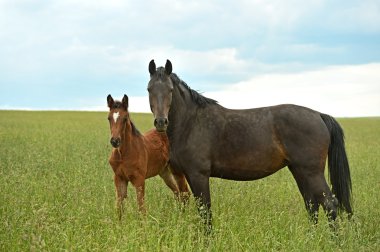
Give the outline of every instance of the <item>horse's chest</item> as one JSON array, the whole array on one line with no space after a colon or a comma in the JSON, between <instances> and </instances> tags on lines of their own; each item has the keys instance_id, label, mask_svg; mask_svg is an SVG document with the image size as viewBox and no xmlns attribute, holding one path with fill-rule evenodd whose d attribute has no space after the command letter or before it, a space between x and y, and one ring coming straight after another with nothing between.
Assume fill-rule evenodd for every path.
<instances>
[{"instance_id":1,"label":"horse's chest","mask_svg":"<svg viewBox=\"0 0 380 252\"><path fill-rule=\"evenodd\" d=\"M136 175L144 172L141 166L141 165L130 163L123 161L118 161L120 162L115 162L111 163L111 166L113 170L115 175L123 178L124 179L129 181L133 179Z\"/></svg>"},{"instance_id":2,"label":"horse's chest","mask_svg":"<svg viewBox=\"0 0 380 252\"><path fill-rule=\"evenodd\" d=\"M190 151L189 148L183 148L183 146L177 148L171 147L170 156L169 161L171 166L178 170L183 171L191 165L192 163L197 162L198 159L199 161L199 155L197 158L194 154L194 152Z\"/></svg>"}]
</instances>

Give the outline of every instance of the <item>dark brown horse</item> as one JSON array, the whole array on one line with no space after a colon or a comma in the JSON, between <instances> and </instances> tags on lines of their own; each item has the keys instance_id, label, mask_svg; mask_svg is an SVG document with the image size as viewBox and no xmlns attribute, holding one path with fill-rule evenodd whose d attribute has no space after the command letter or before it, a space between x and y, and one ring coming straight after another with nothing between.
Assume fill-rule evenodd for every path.
<instances>
[{"instance_id":1,"label":"dark brown horse","mask_svg":"<svg viewBox=\"0 0 380 252\"><path fill-rule=\"evenodd\" d=\"M170 145L170 160L173 168L185 173L188 182L194 195L200 202L200 209L206 210L201 212L207 225L211 229L211 203L209 185L209 177L216 177L233 180L254 180L263 178L270 175L287 166L293 175L302 195L307 209L313 220L317 222L317 213L320 205L322 205L330 220L335 220L338 208L352 214L351 202L351 183L350 172L344 144L344 137L342 129L333 117L304 107L293 105L284 105L242 110L232 110L223 107L213 100L205 97L190 88L176 74L172 73L172 63L168 60L165 66L157 68L153 60L149 63L150 80L148 86L149 97L151 109L154 115L154 125L158 131L167 131ZM328 185L324 176L325 165L327 157L332 191Z\"/></svg>"},{"instance_id":2,"label":"dark brown horse","mask_svg":"<svg viewBox=\"0 0 380 252\"><path fill-rule=\"evenodd\" d=\"M142 135L137 129L130 119L128 108L128 98L125 94L122 101L114 101L110 94L107 99L109 110L108 118L110 126L111 136L110 142L113 147L109 162L114 172L114 181L116 189L118 215L120 220L123 212L123 201L127 194L127 186L129 181L136 189L138 207L141 212L145 212L144 199L145 183L145 179L158 175L162 178L168 187L173 191L175 195L185 201L189 191L185 177L181 172L173 172L168 163L169 158L168 141L166 134L153 129Z\"/></svg>"}]
</instances>

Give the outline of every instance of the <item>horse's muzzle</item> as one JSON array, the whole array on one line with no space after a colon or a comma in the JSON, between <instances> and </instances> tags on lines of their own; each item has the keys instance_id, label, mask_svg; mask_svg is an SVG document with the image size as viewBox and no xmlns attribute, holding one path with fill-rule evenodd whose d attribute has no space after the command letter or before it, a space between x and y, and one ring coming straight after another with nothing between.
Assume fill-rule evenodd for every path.
<instances>
[{"instance_id":1,"label":"horse's muzzle","mask_svg":"<svg viewBox=\"0 0 380 252\"><path fill-rule=\"evenodd\" d=\"M114 138L112 137L110 141L111 145L115 148L118 148L119 147L121 142L120 138Z\"/></svg>"},{"instance_id":2,"label":"horse's muzzle","mask_svg":"<svg viewBox=\"0 0 380 252\"><path fill-rule=\"evenodd\" d=\"M162 132L166 131L168 124L169 123L167 118L156 118L154 121L154 126L155 126L157 131Z\"/></svg>"}]
</instances>

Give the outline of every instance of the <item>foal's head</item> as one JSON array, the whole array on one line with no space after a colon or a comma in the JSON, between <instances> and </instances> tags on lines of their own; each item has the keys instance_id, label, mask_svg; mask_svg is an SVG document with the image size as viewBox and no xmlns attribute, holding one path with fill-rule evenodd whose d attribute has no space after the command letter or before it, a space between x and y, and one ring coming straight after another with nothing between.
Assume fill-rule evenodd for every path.
<instances>
[{"instance_id":1,"label":"foal's head","mask_svg":"<svg viewBox=\"0 0 380 252\"><path fill-rule=\"evenodd\" d=\"M154 116L154 125L159 132L166 131L167 127L169 123L168 119L168 115L172 100L173 84L170 75L172 72L172 66L171 61L167 60L165 67L160 67L156 69L156 65L152 59L149 64L150 80L148 84L149 99L150 103L151 110Z\"/></svg>"},{"instance_id":2,"label":"foal's head","mask_svg":"<svg viewBox=\"0 0 380 252\"><path fill-rule=\"evenodd\" d=\"M122 101L114 101L111 95L107 95L107 101L109 109L108 119L110 124L111 136L110 142L113 147L116 148L120 147L122 141L125 137L125 129L131 128L128 109L128 96L124 94Z\"/></svg>"}]
</instances>

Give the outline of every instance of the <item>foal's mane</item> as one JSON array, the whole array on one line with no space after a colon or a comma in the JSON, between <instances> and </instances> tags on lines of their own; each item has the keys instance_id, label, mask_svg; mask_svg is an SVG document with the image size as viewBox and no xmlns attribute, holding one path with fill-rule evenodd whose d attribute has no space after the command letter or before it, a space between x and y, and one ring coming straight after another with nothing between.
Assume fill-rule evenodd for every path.
<instances>
[{"instance_id":1,"label":"foal's mane","mask_svg":"<svg viewBox=\"0 0 380 252\"><path fill-rule=\"evenodd\" d=\"M170 73L170 77L174 85L181 85L186 89L188 90L191 98L193 102L195 102L198 106L203 107L205 107L210 104L215 104L219 103L217 101L210 98L208 98L202 95L198 92L192 89L182 80L174 73ZM158 67L156 73L158 77L158 78L162 78L164 76L165 72L165 68L163 67Z\"/></svg>"},{"instance_id":2,"label":"foal's mane","mask_svg":"<svg viewBox=\"0 0 380 252\"><path fill-rule=\"evenodd\" d=\"M128 115L129 121L132 127L132 134L136 136L140 136L141 134L134 124L130 118L130 115L129 117ZM122 104L122 102L118 101L114 101L114 102L111 109L125 109ZM128 114L129 115L129 111L128 112L127 110Z\"/></svg>"}]
</instances>

